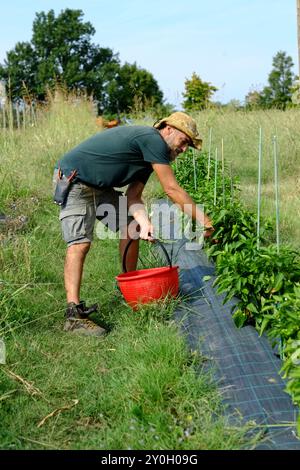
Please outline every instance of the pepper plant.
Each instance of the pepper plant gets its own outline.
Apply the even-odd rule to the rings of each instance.
[[[283,357],[283,364],[281,372],[287,380],[287,389],[296,404],[300,405],[300,254],[287,246],[281,246],[279,252],[277,247],[271,243],[275,231],[268,220],[261,223],[259,249],[257,242],[257,216],[245,209],[238,197],[239,188],[237,179],[231,180],[225,173],[215,172],[217,162],[212,158],[210,165],[210,178],[207,177],[208,159],[206,153],[199,156],[190,151],[174,164],[175,175],[180,185],[192,196],[196,203],[204,205],[205,211],[213,220],[215,232],[206,243],[207,253],[215,262],[217,276],[215,282],[219,293],[226,293],[224,303],[235,297],[237,301],[233,310],[233,318],[238,328],[250,323],[255,326],[260,334],[267,333],[274,345],[280,340]],[[300,415],[298,421],[298,433],[300,436]]]
[[[266,330],[268,324],[264,321],[267,305],[276,305],[281,301],[282,297],[293,290],[295,282],[300,282],[300,265],[298,253],[284,246],[279,254],[277,252],[277,247],[273,245],[257,249],[256,240],[252,238],[247,241],[242,250],[235,250],[233,245],[230,250],[225,250],[219,254],[216,267],[218,275],[215,282],[218,287],[218,293],[226,292],[225,302],[233,297],[237,297],[237,307],[234,312],[233,317],[237,326],[240,327],[250,322],[260,329],[263,323]]]

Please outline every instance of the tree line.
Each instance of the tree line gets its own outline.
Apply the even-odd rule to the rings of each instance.
[[[244,105],[237,100],[233,100],[226,105],[212,101],[212,96],[218,89],[209,82],[204,81],[194,72],[191,78],[185,81],[185,88],[183,105],[185,110],[190,111],[200,111],[209,107],[221,106],[228,106],[238,109],[268,109],[275,108],[285,110],[286,108],[300,104],[300,95],[299,82],[296,81],[296,77],[292,70],[294,65],[291,57],[284,51],[279,51],[273,58],[272,69],[268,77],[268,84],[260,90],[256,89],[249,91],[245,98]]]
[[[4,64],[0,64],[0,79],[5,81],[8,95],[14,103],[29,99],[40,102],[46,101],[48,91],[60,85],[70,91],[81,91],[93,97],[98,109],[98,114],[117,115],[128,113],[137,108],[142,111],[151,108],[161,114],[172,111],[172,105],[165,103],[161,89],[152,74],[135,63],[121,65],[118,53],[114,53],[111,49],[94,44],[92,40],[95,30],[91,23],[83,21],[83,14],[82,10],[65,9],[56,17],[54,11],[36,13],[33,25],[33,34],[30,42],[18,42],[14,48],[8,52]],[[235,108],[258,109],[278,108],[284,110],[292,104],[300,104],[299,85],[295,85],[295,76],[292,70],[294,64],[291,57],[281,50],[273,58],[273,67],[268,77],[268,85],[261,90],[252,90],[246,95],[244,106],[236,99],[228,104]],[[213,102],[212,97],[218,89],[209,82],[205,82],[194,72],[190,79],[186,79],[182,105],[184,110],[188,112],[198,111],[222,104]]]

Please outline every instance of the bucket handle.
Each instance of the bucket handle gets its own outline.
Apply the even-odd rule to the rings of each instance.
[[[126,259],[129,248],[131,244],[134,240],[132,239],[130,239],[124,251],[122,263],[123,272],[125,273],[127,272],[126,265]],[[162,243],[157,239],[155,239],[151,242],[158,243],[164,254],[166,258],[170,268],[172,268],[172,263],[169,255],[166,249]]]

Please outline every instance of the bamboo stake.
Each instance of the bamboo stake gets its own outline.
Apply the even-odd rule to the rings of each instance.
[[[278,158],[277,137],[275,134],[273,137],[273,145],[274,167],[274,174],[275,196],[276,218],[276,237],[277,253],[279,253],[280,240],[279,233],[279,192],[278,171]]]
[[[212,128],[210,128],[209,131],[209,142],[208,159],[208,163],[207,176],[208,181],[210,177],[211,156],[211,151],[212,135]]]
[[[6,119],[5,108],[5,104],[2,109],[2,114],[3,124],[2,122],[3,126],[4,131],[6,128]]]
[[[24,102],[22,110],[23,116],[23,128],[25,131],[26,125],[26,113],[25,104]]]
[[[32,125],[36,125],[36,120],[35,111],[33,106],[31,102],[30,107],[31,123]]]
[[[194,188],[196,192],[197,189],[197,184],[196,167],[195,154],[195,150],[193,147],[192,151],[193,155],[193,159],[194,175]]]
[[[17,104],[16,107],[16,113],[17,127],[19,131],[20,128],[20,117],[19,104]]]
[[[13,129],[13,109],[11,97],[11,81],[9,77],[8,83],[8,87],[9,91],[7,103],[8,103],[7,108],[7,118],[8,128],[12,133]]]
[[[12,132],[13,132],[14,121],[13,114],[13,106],[11,101],[9,101],[8,110],[8,127],[11,133]]]
[[[260,126],[259,131],[259,135],[258,156],[258,190],[257,211],[257,249],[259,249],[260,241],[260,221],[261,201],[261,175],[262,155],[262,129]]]
[[[214,182],[214,205],[216,205],[217,197],[217,181],[218,163],[218,150],[216,147],[215,154],[215,163]]]

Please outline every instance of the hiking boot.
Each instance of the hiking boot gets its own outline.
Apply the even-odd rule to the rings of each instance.
[[[96,304],[89,308],[85,307],[85,303],[81,300],[80,304],[70,303],[68,304],[66,312],[66,321],[64,327],[64,331],[68,331],[74,333],[85,336],[103,336],[106,332],[106,330],[87,318],[90,313],[97,311]]]
[[[72,332],[72,333],[84,336],[103,336],[106,332],[106,330],[95,323],[93,321],[86,319],[68,318],[65,323],[64,327],[64,331]]]
[[[67,309],[66,314],[67,317],[83,318],[87,318],[91,313],[98,312],[98,304],[93,304],[92,306],[88,307],[86,306],[85,301],[81,300],[79,304],[76,304],[72,302],[67,305]]]

